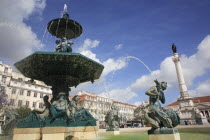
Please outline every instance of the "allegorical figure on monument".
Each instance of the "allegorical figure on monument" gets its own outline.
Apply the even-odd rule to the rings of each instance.
[[[58,100],[53,101],[53,103],[52,103],[50,111],[51,111],[51,122],[52,122],[57,118],[63,117],[66,116],[66,115],[68,111],[68,100],[66,98],[66,94],[64,92],[60,92],[58,95]]]
[[[30,115],[18,121],[20,124],[20,122],[22,123],[31,122],[38,121],[42,121],[46,119],[46,118],[50,116],[50,109],[51,105],[48,100],[49,100],[49,98],[47,95],[43,97],[44,104],[43,108],[38,109],[34,109]]]
[[[56,40],[56,45],[55,52],[67,52],[72,53],[72,48],[71,47],[73,44],[73,42],[68,42],[66,37],[63,37],[61,41],[60,40]]]
[[[172,49],[173,53],[177,53],[177,49],[175,45],[176,44],[172,44]]]
[[[118,130],[120,123],[119,124],[120,119],[118,113],[118,109],[112,105],[111,108],[111,110],[107,113],[105,117],[105,121],[108,125],[109,126],[107,130],[109,131]]]
[[[167,84],[166,82],[162,82],[160,83],[156,80],[155,79],[156,86],[152,86],[145,94],[149,96],[149,103],[148,107],[144,109],[145,115],[145,121],[151,125],[152,127],[152,129],[162,128],[163,127],[172,128],[178,125],[179,123],[179,118],[178,116],[173,110],[169,109],[165,110],[167,109],[162,108],[160,102],[164,104],[165,102],[165,96],[163,91],[167,89]]]
[[[50,112],[50,107],[51,105],[48,100],[49,100],[49,98],[47,95],[43,97],[44,105],[44,107],[40,109],[35,109],[31,112],[37,117],[37,119],[45,120],[44,119],[49,116]]]
[[[77,105],[78,100],[79,102],[80,97],[77,95],[75,95],[70,102],[68,106],[69,106],[69,111],[71,112],[69,112],[72,117],[75,117],[75,112],[78,110]]]
[[[84,121],[90,119],[94,119],[87,109],[81,108],[83,109],[78,109],[77,106],[77,102],[80,98],[79,96],[75,96],[71,101],[68,100],[68,96],[63,92],[60,92],[58,96],[58,100],[57,100],[52,103],[50,111],[51,111],[51,122],[58,118],[64,118],[69,121],[73,121],[77,120]]]

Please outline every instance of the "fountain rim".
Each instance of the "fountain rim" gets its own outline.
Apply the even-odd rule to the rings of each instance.
[[[50,55],[48,54],[53,55],[71,55],[80,56],[93,62],[103,67],[104,69],[104,66],[98,62],[96,62],[96,61],[91,59],[86,56],[83,55],[79,53],[73,53],[59,52],[47,52],[41,51],[37,51],[24,58],[20,60],[15,63],[14,64],[15,68],[16,66],[15,65],[19,63],[25,59],[26,59],[32,56],[33,55],[41,54],[45,54],[48,55],[46,54]]]
[[[79,29],[79,32],[78,33],[74,32],[75,31],[67,26],[67,28],[71,29],[74,33],[74,36],[70,38],[66,38],[69,39],[73,39],[78,37],[82,34],[83,30],[82,26],[76,21],[71,19],[59,18],[55,18],[57,19],[54,19],[48,22],[47,27],[48,32],[52,35],[58,38],[60,37],[57,37],[57,35],[53,33],[50,29],[52,25],[50,25],[55,23],[53,22],[57,22],[58,25],[60,24],[58,22],[65,22],[66,25],[66,23],[69,24],[74,24],[75,27]]]

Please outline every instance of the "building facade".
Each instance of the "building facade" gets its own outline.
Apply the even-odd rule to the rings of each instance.
[[[113,101],[113,105],[117,107],[119,110],[119,115],[121,124],[122,123],[127,123],[125,122],[130,121],[134,119],[134,111],[136,107],[137,106],[133,105],[117,101]]]
[[[11,66],[0,63],[0,82],[1,88],[4,88],[6,92],[7,96],[7,104],[9,104],[9,107],[14,108],[16,108],[22,106],[26,106],[32,109],[38,108],[42,108],[43,106],[43,100],[42,98],[46,95],[48,95],[51,99],[52,94],[51,93],[50,87],[46,86],[43,82],[37,80],[33,80],[33,81],[29,78],[25,77],[21,74],[17,72],[13,72]]]
[[[78,107],[81,108],[83,107],[89,110],[92,115],[100,122],[104,122],[106,114],[111,110],[111,106],[113,105],[118,108],[119,111],[120,123],[126,123],[126,121],[132,120],[134,116],[134,110],[136,107],[137,106],[133,105],[116,101],[115,101],[111,98],[105,96],[101,96],[97,94],[91,93],[84,91],[82,92],[78,92],[80,93],[76,94],[80,96],[80,99],[78,103]]]
[[[10,66],[3,64],[0,60],[0,82],[1,86],[6,88],[7,86],[7,84],[8,86],[11,80],[12,72],[12,68]]]
[[[199,109],[199,110],[202,114],[202,115],[207,117],[209,123],[210,121],[210,96],[203,96],[201,97],[194,97],[193,99],[194,107]],[[175,102],[174,102],[166,106],[165,108],[170,108],[174,110],[175,111],[179,112],[180,106],[179,107],[179,102],[177,101]],[[184,115],[186,114],[181,114]],[[186,115],[188,115],[187,113]]]

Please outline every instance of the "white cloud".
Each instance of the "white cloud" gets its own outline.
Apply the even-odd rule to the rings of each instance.
[[[204,81],[203,83],[200,83],[196,89],[189,91],[189,94],[192,96],[196,97],[197,95],[197,97],[202,96],[206,96],[210,95],[210,89],[209,91],[210,84],[210,80],[206,80],[208,81]]]
[[[127,66],[127,62],[125,58],[121,58],[123,57],[116,59],[110,58],[106,59],[108,60],[102,61],[97,58],[97,55],[91,50],[99,46],[100,42],[101,41],[96,40],[86,39],[83,44],[78,50],[79,52],[80,53],[87,57],[96,61],[97,62],[102,63],[100,64],[104,65],[104,69],[102,73],[101,78],[94,83],[94,85],[97,84],[101,84],[97,86],[104,87],[104,90],[108,90],[108,87],[105,82],[106,76],[111,73],[121,69]],[[81,91],[88,88],[89,87],[91,87],[91,83],[89,82],[78,86],[78,88],[72,88],[72,93],[74,94],[79,91]],[[113,96],[114,97],[118,97],[113,93],[118,92],[118,90],[114,90],[116,91],[111,91],[111,93]],[[132,97],[133,97],[135,93],[131,92]],[[121,91],[122,93],[126,93],[125,91]],[[108,95],[104,93],[106,92],[103,93],[106,95]],[[121,98],[120,100],[122,100]]]
[[[120,98],[123,98],[126,93],[129,95],[129,93],[133,93],[130,99],[134,98],[136,96],[135,92],[137,91],[146,90],[151,87],[155,83],[153,82],[156,78],[160,81],[164,81],[168,82],[168,88],[177,87],[176,90],[178,89],[178,84],[176,72],[174,62],[172,61],[172,57],[167,57],[162,61],[160,65],[160,69],[155,70],[150,73],[152,74],[144,75],[139,78],[133,83],[128,87],[125,89],[114,89],[109,93],[116,99],[123,100]],[[188,57],[185,55],[181,55],[181,62],[182,68],[186,83],[189,87],[193,84],[193,80],[196,78],[201,76],[205,74],[210,67],[210,36],[207,36],[198,46],[198,51],[194,54],[192,56]],[[204,83],[200,84],[197,89],[191,91],[191,95],[198,96],[204,95],[208,95],[210,94],[208,88],[209,90],[210,84],[210,80]]]
[[[30,26],[26,25],[23,21],[23,20],[28,18],[32,13],[37,12],[41,13],[45,6],[45,0],[38,1],[32,0],[3,0],[1,1],[0,10],[0,22],[0,33],[1,31],[0,42],[1,48],[0,55],[1,57],[11,61],[13,62],[18,60],[32,53],[32,51],[40,48],[43,47],[43,43],[42,45],[39,39],[38,41],[36,34],[32,31]]]
[[[199,44],[197,53],[193,54],[192,56],[188,57],[185,55],[181,55],[181,61],[182,69],[187,86],[190,87],[193,83],[194,79],[201,76],[205,74],[210,67],[210,36],[208,36]],[[167,81],[171,87],[176,86],[178,87],[177,77],[174,64],[171,57],[167,57],[162,61],[160,65],[160,69],[153,71],[151,74],[142,76],[138,79],[131,85],[131,89],[134,90],[140,90],[148,88],[152,84],[154,79],[158,79],[161,81]]]
[[[82,55],[86,56],[91,59],[97,62],[102,63],[100,61],[96,56],[96,54],[89,50],[84,50],[79,53],[84,54]]]
[[[118,50],[122,49],[123,45],[124,44],[119,44],[115,46],[115,49]]]
[[[153,71],[151,75],[150,74],[148,75],[144,75],[139,78],[132,84],[131,84],[130,88],[134,91],[136,91],[144,89],[148,89],[148,88],[152,86],[150,85],[154,85],[154,79],[158,79],[160,78],[156,78],[159,76],[160,72],[158,69],[157,71]]]
[[[127,65],[126,59],[124,58],[120,58],[116,59],[110,58],[104,61],[103,62],[98,59],[96,54],[91,51],[91,49],[96,48],[98,45],[99,47],[100,41],[96,40],[86,39],[83,44],[78,50],[80,53],[95,61],[100,63],[104,65],[104,69],[102,75],[102,77],[104,77],[110,73],[111,72],[119,70],[123,68]]]
[[[100,61],[96,56],[96,54],[91,51],[92,48],[96,48],[100,43],[100,41],[96,40],[86,39],[83,44],[78,50],[79,52],[85,56],[86,56],[91,59],[92,59],[97,62],[102,63]]]
[[[173,87],[177,87],[176,89],[178,89],[178,85],[176,72],[174,62],[173,64],[172,57],[167,57],[162,61],[160,65],[160,69],[155,70],[150,73],[152,74],[144,75],[139,78],[133,83],[131,85],[124,89],[114,89],[108,92],[113,99],[121,101],[126,102],[137,96],[136,91],[146,90],[147,89],[153,85],[154,85],[154,80],[157,79],[160,81],[164,81],[168,82],[168,86],[169,88]],[[191,56],[187,57],[186,55],[181,55],[181,62],[182,68],[186,83],[189,87],[193,84],[194,79],[201,76],[205,74],[210,67],[210,36],[208,36],[199,44],[197,52]],[[110,73],[123,68],[127,66],[127,63],[126,58],[120,58],[116,59],[110,58],[103,62],[102,62],[98,59],[97,58],[96,54],[94,53],[90,50],[86,49],[87,53],[86,54],[95,59],[99,62],[103,64],[105,68],[103,72],[102,77],[104,77]],[[206,89],[207,85],[205,83],[204,85],[200,85],[196,90],[196,91],[203,92],[203,94],[207,94]],[[88,49],[95,48],[90,45],[82,45],[85,46],[89,46],[87,47],[82,47],[85,48],[90,48]],[[87,42],[84,44],[92,44],[91,42]],[[107,91],[101,94],[107,95]]]
[[[142,104],[142,101],[138,101],[133,104],[137,106],[138,106]]]
[[[46,0],[34,0],[36,1],[34,11],[36,12],[40,12],[38,13],[42,14],[42,10],[46,7]]]
[[[128,88],[126,89],[115,89],[108,92],[109,97],[113,98],[114,100],[123,102],[127,102],[131,99],[137,96],[138,95],[134,92],[133,92]],[[100,95],[106,95],[107,97],[107,93],[105,92]]]
[[[115,59],[117,60],[110,58],[107,60],[103,62],[104,67],[105,67],[103,71],[102,76],[106,76],[107,75],[111,72],[113,72],[121,69],[127,66],[127,63],[125,58],[121,57],[122,58]]]
[[[100,41],[96,40],[92,40],[87,38],[84,42],[83,45],[79,48],[79,52],[81,52],[89,50],[92,48],[95,48],[99,45]]]

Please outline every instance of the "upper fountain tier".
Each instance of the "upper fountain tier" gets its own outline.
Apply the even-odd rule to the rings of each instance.
[[[47,28],[49,32],[50,33],[54,36],[58,37],[56,38],[61,38],[66,37],[67,39],[71,39],[79,37],[82,33],[83,30],[81,25],[77,22],[73,20],[69,19],[69,15],[67,11],[67,7],[65,4],[63,14],[62,13],[62,18],[58,18],[53,20],[49,22]]]

